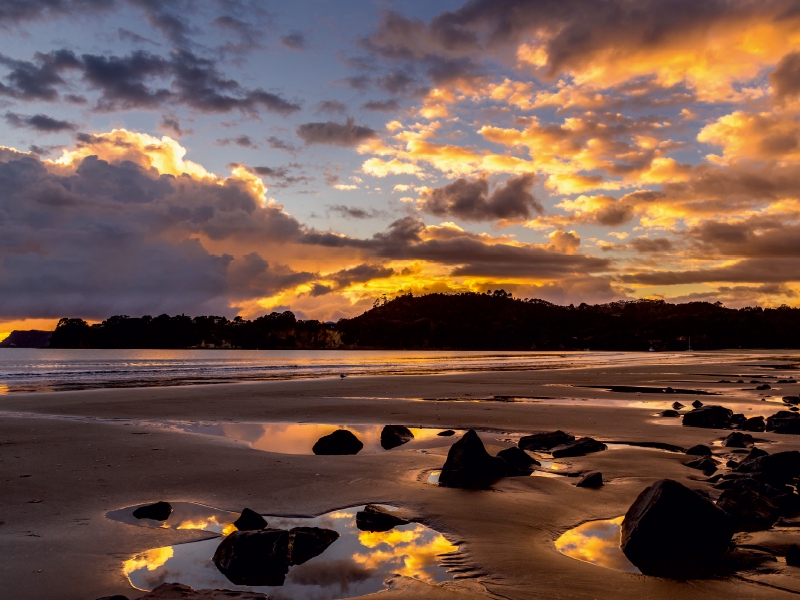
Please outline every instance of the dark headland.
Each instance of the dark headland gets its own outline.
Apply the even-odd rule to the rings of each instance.
[[[115,316],[93,326],[78,318],[62,318],[49,341],[50,348],[151,348],[172,349],[199,348],[280,349],[425,349],[460,350],[605,350],[634,351],[689,350],[800,348],[800,309],[783,306],[776,308],[750,307],[735,309],[704,302],[670,304],[660,300],[622,301],[598,305],[560,306],[541,300],[518,299],[500,289],[491,293],[432,294],[421,296],[404,295],[379,303],[359,316],[332,323],[297,319],[292,312],[276,312],[251,320],[213,316],[145,316],[141,317]],[[43,347],[50,332],[14,332],[0,347]]]

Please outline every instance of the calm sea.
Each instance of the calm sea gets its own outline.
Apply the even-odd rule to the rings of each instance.
[[[682,359],[699,359],[695,356],[669,354],[582,352],[361,351],[258,351],[236,350],[89,350],[15,349],[0,349],[0,393],[55,391],[97,388],[187,385],[283,379],[396,374],[424,374],[454,372],[521,370],[623,364],[632,360],[670,363]]]

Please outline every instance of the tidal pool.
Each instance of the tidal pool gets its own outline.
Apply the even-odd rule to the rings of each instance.
[[[300,565],[290,567],[283,586],[240,586],[232,584],[217,568],[211,559],[224,537],[219,536],[199,541],[150,549],[134,556],[124,562],[122,570],[134,588],[148,591],[165,582],[177,582],[199,589],[219,589],[259,591],[274,600],[329,600],[370,594],[385,589],[385,581],[395,573],[433,583],[451,579],[447,569],[439,564],[441,555],[457,552],[458,548],[437,531],[417,523],[400,526],[385,532],[364,532],[356,527],[356,512],[365,508],[361,506],[331,512],[312,518],[293,518],[266,516],[270,528],[318,527],[337,531],[341,536],[319,555]],[[193,528],[214,531],[220,527],[226,533],[232,525],[224,523],[230,514],[235,519],[237,514],[198,505],[193,506],[207,509],[205,514],[197,507],[192,515],[196,524],[211,523],[210,529],[198,526]],[[175,502],[173,513],[165,523],[166,527],[179,511]]]
[[[558,551],[572,558],[603,567],[631,573],[642,573],[628,559],[620,549],[621,531],[621,524],[624,516],[613,519],[590,521],[569,530],[560,536],[555,542]]]
[[[226,437],[249,444],[252,448],[267,452],[286,454],[313,454],[312,448],[318,439],[339,429],[348,429],[365,445],[359,453],[372,452],[385,452],[380,443],[380,436],[384,425],[304,423],[273,423],[170,423],[169,427],[178,430],[193,433]],[[437,435],[445,429],[409,427],[415,439],[389,451],[401,449],[416,449],[443,446],[450,446],[453,442],[453,438]],[[456,436],[460,436],[464,430],[456,430]]]
[[[133,511],[143,505],[136,505],[108,512],[106,518],[137,526],[159,528],[170,528],[182,530],[199,530],[226,535],[237,529],[232,523],[239,517],[239,513],[222,510],[200,504],[188,502],[170,502],[173,510],[169,517],[166,521],[159,521],[148,519],[140,519],[133,516]]]

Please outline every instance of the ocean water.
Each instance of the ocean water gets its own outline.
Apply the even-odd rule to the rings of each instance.
[[[486,371],[508,371],[613,365],[637,363],[674,364],[682,361],[703,362],[702,353],[553,352],[402,351],[359,351],[337,350],[326,351],[230,350],[77,350],[0,348],[0,394],[120,387],[138,387],[224,383],[264,380],[353,376],[415,374]]]

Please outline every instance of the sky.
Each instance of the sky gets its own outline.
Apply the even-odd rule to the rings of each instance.
[[[407,1],[105,0],[0,0],[0,334],[16,329],[52,328],[60,317],[80,317],[95,322],[113,315],[204,314],[251,317],[291,309],[298,317],[334,321],[359,314],[384,295],[497,290],[566,305],[659,297],[671,302],[718,301],[729,307],[800,304],[800,0],[537,0]]]

